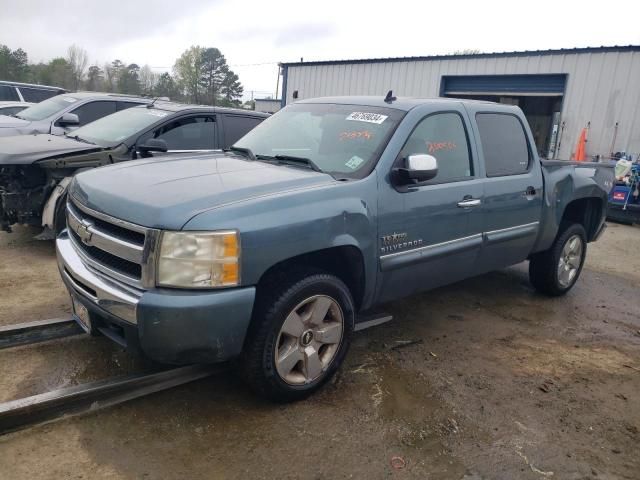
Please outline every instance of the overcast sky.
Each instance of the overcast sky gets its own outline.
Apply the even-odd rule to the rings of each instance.
[[[532,3],[517,1],[459,1],[397,0],[384,2],[337,0],[295,1],[185,0],[73,0],[54,2],[50,0],[0,0],[0,43],[14,49],[20,47],[26,50],[31,62],[46,61],[56,56],[64,56],[69,45],[74,43],[88,50],[90,62],[100,64],[117,58],[127,63],[149,64],[156,72],[170,70],[176,58],[191,45],[220,48],[248,92],[254,89],[256,98],[275,93],[278,61],[362,58],[443,54],[462,49],[477,49],[488,52],[612,45],[640,44],[640,1],[621,0],[571,2],[539,0]]]

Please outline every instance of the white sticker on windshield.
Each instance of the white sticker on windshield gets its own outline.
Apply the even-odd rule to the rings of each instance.
[[[163,117],[167,116],[167,112],[163,112],[159,111],[148,110],[147,113],[151,115],[159,117]]]
[[[353,170],[354,170],[360,166],[364,161],[365,160],[360,157],[356,156],[351,157],[345,164],[345,166]]]
[[[77,99],[72,97],[62,97],[63,100],[70,103],[73,103],[77,101]]]
[[[347,116],[346,120],[367,122],[368,123],[380,124],[384,122],[388,117],[387,115],[383,115],[375,113],[359,112],[354,112]]]

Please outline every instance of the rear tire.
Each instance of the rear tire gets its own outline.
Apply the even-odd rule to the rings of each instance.
[[[241,368],[250,387],[260,395],[277,402],[289,402],[304,399],[322,387],[335,373],[343,362],[348,350],[355,319],[354,301],[348,287],[338,278],[329,274],[308,271],[283,275],[266,287],[267,291],[260,294],[241,360]]]
[[[586,233],[582,225],[578,224],[570,224],[563,227],[554,242],[548,250],[533,255],[530,260],[529,267],[529,274],[530,282],[538,292],[551,296],[558,296],[566,294],[575,284],[579,277],[585,260],[587,248]]]

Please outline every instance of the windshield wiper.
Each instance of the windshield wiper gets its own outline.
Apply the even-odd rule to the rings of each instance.
[[[278,154],[273,156],[263,155],[258,155],[255,157],[259,160],[264,160],[271,161],[275,160],[284,163],[291,163],[304,165],[317,172],[323,172],[314,161],[309,158]]]
[[[72,136],[65,133],[66,138],[70,138],[80,142],[88,144],[95,145],[95,143],[89,141],[78,136],[79,135]]]
[[[232,146],[227,149],[222,150],[228,152],[235,152],[239,153],[248,158],[251,160],[256,160],[256,155],[248,148]]]

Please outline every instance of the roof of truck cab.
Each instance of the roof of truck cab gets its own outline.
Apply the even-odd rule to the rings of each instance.
[[[263,118],[269,117],[271,115],[264,113],[252,110],[232,108],[212,106],[203,105],[185,104],[175,102],[161,101],[159,100],[153,103],[153,107],[162,110],[174,112],[190,111],[193,112],[216,113],[222,113],[243,114]],[[142,108],[147,108],[146,106]]]
[[[454,104],[458,105],[461,103],[466,104],[500,106],[505,106],[499,103],[479,100],[473,100],[450,98],[440,98],[442,97],[430,98],[398,97],[391,102],[385,102],[385,97],[381,95],[379,96],[342,96],[311,98],[298,101],[294,103],[340,104],[349,105],[372,106],[376,107],[393,108],[398,110],[409,111],[415,107],[427,104],[432,104],[442,106],[449,104]]]
[[[145,97],[134,95],[114,93],[104,92],[82,91],[72,92],[63,93],[62,96],[67,97],[71,97],[79,99],[94,98],[107,98],[126,101],[151,102],[152,98]]]

